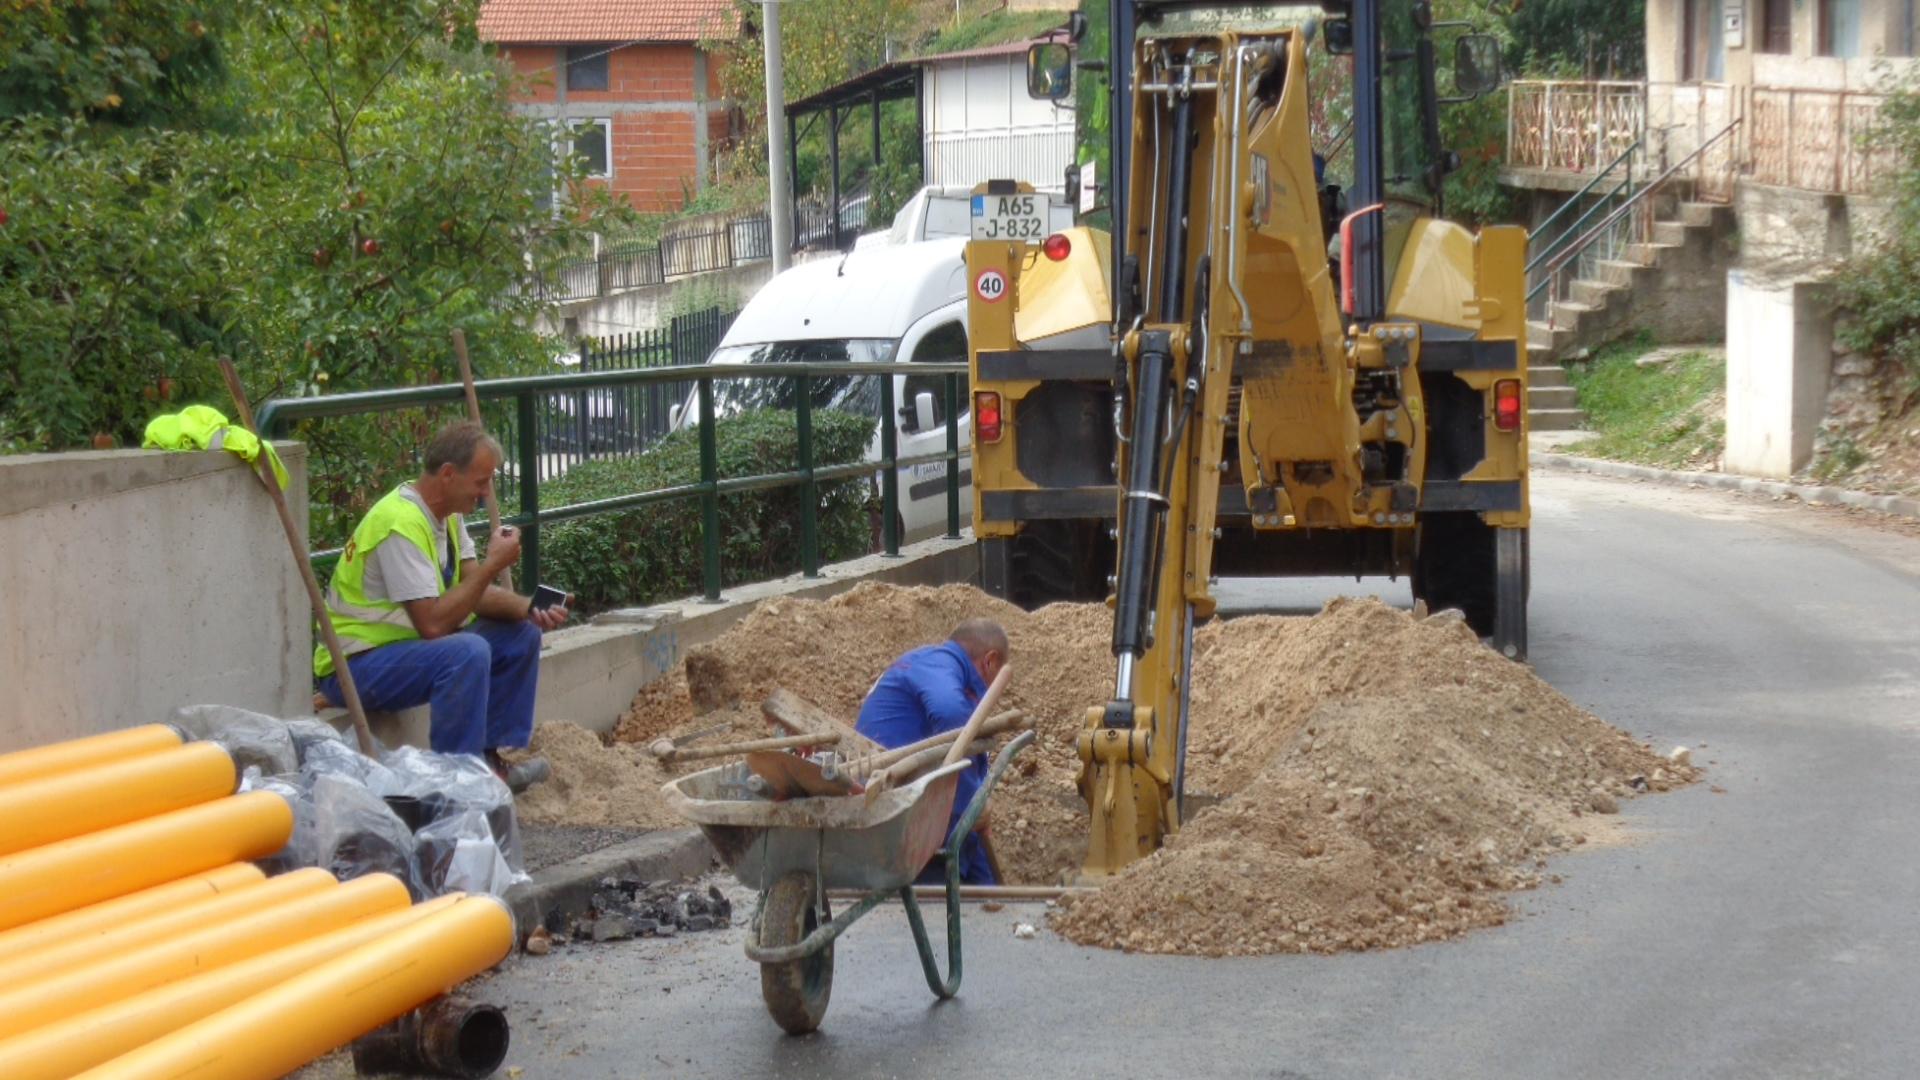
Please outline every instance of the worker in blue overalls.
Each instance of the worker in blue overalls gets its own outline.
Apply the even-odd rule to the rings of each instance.
[[[863,703],[856,726],[859,733],[892,750],[965,725],[989,685],[1006,663],[1010,646],[1002,626],[988,619],[969,619],[959,624],[946,642],[914,649],[899,658],[876,682]],[[989,819],[983,811],[973,832],[964,838],[960,853],[963,882],[970,884],[997,884],[985,846]],[[976,755],[959,777],[949,827],[962,815],[987,775],[986,755]],[[945,882],[944,860],[936,858],[921,875],[921,883],[938,884]]]

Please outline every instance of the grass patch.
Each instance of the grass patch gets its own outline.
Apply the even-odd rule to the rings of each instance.
[[[919,52],[924,57],[1026,40],[1066,23],[1065,12],[1011,12],[1003,10],[942,28]]]
[[[1589,363],[1568,365],[1567,372],[1597,438],[1579,445],[1581,454],[1667,468],[1712,467],[1724,448],[1725,358],[1708,352],[1684,352],[1661,363],[1644,367],[1635,362],[1652,350],[1650,339],[1645,334],[1601,349]]]

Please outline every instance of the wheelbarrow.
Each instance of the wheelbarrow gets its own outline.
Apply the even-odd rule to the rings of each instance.
[[[960,773],[971,765],[967,760],[940,767],[901,787],[885,790],[869,801],[865,795],[805,798],[774,802],[754,795],[740,780],[738,766],[724,766],[692,774],[664,785],[667,800],[681,815],[698,826],[738,880],[760,893],[744,952],[761,967],[763,999],[772,1018],[789,1034],[803,1034],[818,1029],[830,1000],[836,938],[889,897],[898,896],[904,906],[928,987],[941,1000],[955,996],[963,979],[959,858],[946,860],[947,973],[942,976],[912,885],[935,854],[955,855],[985,809],[990,794],[1011,760],[1034,740],[1028,730],[1018,735],[994,757],[987,777],[950,831],[948,825]],[[859,890],[867,895],[835,916],[828,907],[827,890]]]

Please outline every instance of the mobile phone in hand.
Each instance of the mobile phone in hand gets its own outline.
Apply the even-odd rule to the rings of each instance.
[[[570,594],[563,590],[544,585],[538,585],[534,593],[531,606],[533,610],[543,610],[557,605],[566,606],[570,598]]]

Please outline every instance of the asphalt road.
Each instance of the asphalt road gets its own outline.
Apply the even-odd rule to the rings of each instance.
[[[1920,569],[1920,528],[1885,529],[1848,514],[1737,496],[1548,473],[1536,477],[1532,649],[1535,670],[1570,697],[1660,748],[1686,743],[1710,772],[1690,790],[1626,803],[1632,843],[1560,857],[1550,865],[1565,881],[1513,897],[1518,919],[1453,942],[1370,954],[1221,961],[1124,955],[1011,935],[1016,919],[1045,924],[1037,907],[967,911],[966,983],[958,1000],[937,1006],[925,988],[900,911],[881,909],[840,941],[832,1005],[820,1034],[785,1038],[762,1011],[757,970],[739,952],[744,930],[568,949],[518,962],[485,985],[515,1021],[511,1063],[525,1078],[772,1077],[1242,1076],[1279,1078],[1896,1077],[1920,1075]],[[1229,583],[1223,593],[1234,610],[1308,610],[1342,587],[1407,603],[1404,586]]]

